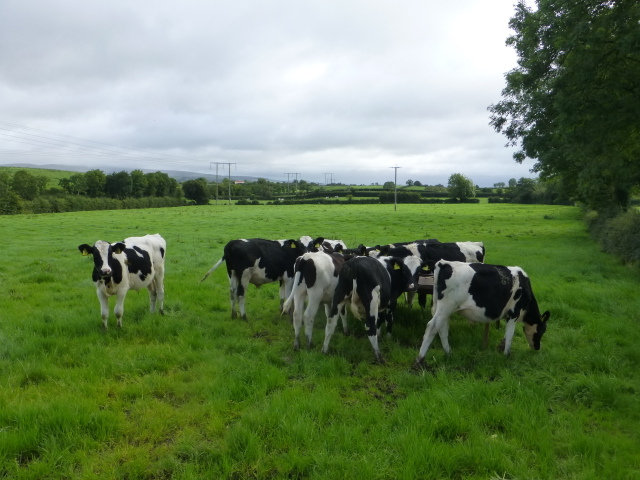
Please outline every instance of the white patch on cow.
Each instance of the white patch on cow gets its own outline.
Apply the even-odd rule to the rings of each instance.
[[[524,322],[524,325],[523,330],[526,338],[529,344],[530,348],[534,349],[534,342],[533,338],[535,334],[536,334],[538,329],[538,324],[530,325],[528,323]]]

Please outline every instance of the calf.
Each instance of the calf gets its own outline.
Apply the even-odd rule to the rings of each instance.
[[[78,249],[85,256],[92,255],[94,264],[92,275],[101,308],[101,315],[104,327],[107,330],[109,312],[108,297],[115,295],[117,299],[114,311],[118,327],[122,327],[122,319],[126,294],[131,289],[137,291],[143,288],[147,288],[150,296],[150,312],[155,312],[156,304],[163,315],[164,287],[164,268],[166,249],[166,241],[158,234],[141,237],[130,237],[121,242],[114,243],[98,240],[93,246],[86,244],[79,245]]]
[[[345,263],[338,277],[338,283],[332,301],[329,318],[326,326],[323,353],[327,353],[331,337],[335,329],[339,312],[350,300],[352,313],[359,319],[364,319],[368,336],[378,361],[384,363],[378,345],[378,336],[382,323],[386,321],[388,330],[391,331],[393,318],[388,309],[395,305],[395,300],[402,291],[414,288],[413,279],[411,272],[401,259],[391,258],[382,261],[369,257],[363,256],[354,258]]]
[[[439,261],[436,266],[432,313],[433,317],[428,323],[415,365],[418,366],[422,364],[430,344],[437,333],[440,337],[443,348],[448,355],[450,351],[448,340],[449,318],[454,312],[458,312],[472,322],[488,323],[506,318],[505,336],[500,346],[505,355],[509,355],[516,322],[521,321],[524,325],[524,332],[530,347],[536,350],[540,350],[540,341],[546,330],[548,318],[551,314],[547,311],[541,315],[527,275],[521,268],[473,263]]]
[[[298,257],[295,263],[295,273],[292,290],[290,295],[283,305],[283,314],[289,312],[293,303],[294,348],[299,350],[300,344],[299,337],[303,319],[305,326],[305,332],[308,346],[311,347],[313,326],[314,320],[320,304],[324,304],[327,320],[329,316],[329,312],[334,292],[338,282],[338,276],[345,262],[345,257],[338,253],[310,252]],[[349,333],[346,316],[346,309],[342,309],[340,313],[345,334]],[[305,310],[305,300],[307,300],[307,305]]]
[[[236,319],[237,314],[236,307],[238,307],[242,319],[246,320],[245,301],[245,294],[249,283],[259,286],[271,282],[280,281],[280,307],[289,295],[291,290],[294,273],[294,266],[296,258],[307,251],[302,243],[293,239],[275,241],[255,238],[247,239],[232,240],[225,245],[223,257],[203,276],[201,282],[217,269],[222,262],[226,262],[230,286],[231,316]]]

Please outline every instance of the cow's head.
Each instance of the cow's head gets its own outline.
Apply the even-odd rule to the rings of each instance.
[[[293,253],[294,257],[297,257],[307,252],[307,247],[301,242],[297,240],[293,239],[289,239],[281,242],[282,246],[285,250]]]
[[[111,254],[119,254],[123,252],[125,248],[125,244],[122,242],[118,242],[114,244],[110,244],[109,242],[99,240],[92,246],[85,244],[79,245],[78,250],[85,256],[92,255],[93,257],[95,269],[101,277],[106,277],[110,276],[112,272],[111,259]]]
[[[392,279],[392,283],[404,291],[414,291],[416,288],[416,282],[412,271],[401,258],[395,257],[388,257],[386,262]]]
[[[550,312],[547,311],[541,315],[537,322],[529,325],[525,320],[523,329],[527,340],[531,348],[536,350],[540,350],[540,342],[542,337],[546,331],[547,326],[547,322],[550,316]]]

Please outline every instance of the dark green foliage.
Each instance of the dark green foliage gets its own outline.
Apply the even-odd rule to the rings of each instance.
[[[192,180],[188,180],[182,183],[182,188],[185,198],[193,201],[199,205],[206,205],[209,200],[209,194],[206,179],[202,178]]]
[[[600,211],[626,209],[632,189],[640,183],[640,83],[640,3],[635,0],[584,0],[580,1],[537,0],[537,10],[530,9],[524,1],[519,2],[509,25],[516,31],[506,42],[515,48],[519,58],[517,67],[506,75],[507,84],[502,93],[503,100],[489,107],[492,126],[507,137],[510,145],[520,147],[513,157],[520,163],[527,157],[536,160],[534,170],[544,178],[559,177],[561,187],[566,195]]]
[[[475,187],[472,181],[465,176],[459,173],[454,173],[449,177],[448,184],[448,192],[451,197],[463,201],[475,197]]]
[[[640,263],[640,212],[634,209],[628,211],[613,218],[607,218],[603,216],[595,216],[588,217],[591,231],[594,237],[598,239],[604,251],[611,253],[621,258],[624,262],[636,264]]]
[[[124,199],[125,198],[131,196],[132,190],[132,182],[131,175],[126,171],[120,171],[122,172],[113,173],[106,176],[105,193],[112,198]]]

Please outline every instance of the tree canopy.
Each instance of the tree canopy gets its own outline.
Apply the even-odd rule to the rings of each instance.
[[[454,173],[449,177],[448,184],[448,191],[450,196],[459,200],[466,200],[475,197],[475,187],[473,181],[462,174],[458,173]]]
[[[516,5],[516,12],[509,25],[515,32],[507,41],[518,53],[518,66],[506,74],[506,84],[501,101],[489,107],[492,126],[507,137],[508,145],[520,147],[513,156],[518,163],[529,157],[536,161],[533,169],[542,179],[559,177],[564,191],[572,197],[599,211],[623,209],[627,207],[633,189],[640,184],[640,46],[640,3],[636,0],[536,0],[537,10],[530,9],[523,0]]]

